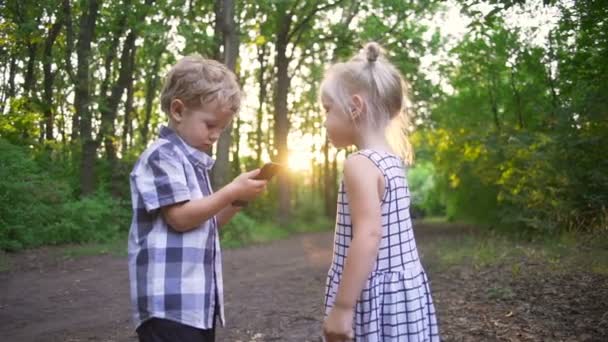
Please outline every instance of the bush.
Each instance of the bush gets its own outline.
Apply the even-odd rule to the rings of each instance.
[[[3,162],[0,166],[0,249],[10,251],[47,244],[53,244],[96,241],[104,241],[114,237],[129,227],[130,207],[102,192],[81,200],[74,197],[74,190],[66,179],[50,173],[47,168],[43,168],[31,157],[32,153],[24,148],[13,145],[0,138],[0,158]]]
[[[419,213],[425,216],[441,216],[445,215],[445,204],[443,202],[439,187],[437,186],[436,173],[432,163],[424,161],[414,164],[414,166],[408,170],[408,184],[410,189],[412,202],[412,213]]]
[[[222,245],[225,247],[237,247],[248,243],[252,241],[252,233],[256,228],[256,222],[244,213],[237,213],[225,226],[220,229],[220,233],[222,240]]]

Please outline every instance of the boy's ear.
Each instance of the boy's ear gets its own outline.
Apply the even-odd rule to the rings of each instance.
[[[171,101],[170,108],[170,115],[173,120],[178,123],[182,121],[183,115],[183,111],[185,110],[185,106],[182,100],[178,99],[174,99]]]

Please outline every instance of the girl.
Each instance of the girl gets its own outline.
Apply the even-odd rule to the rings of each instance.
[[[323,331],[327,342],[352,340],[363,341],[439,341],[438,327],[427,277],[420,263],[412,228],[409,211],[410,199],[403,161],[395,152],[404,156],[408,146],[403,131],[405,120],[405,83],[397,69],[381,55],[382,51],[377,43],[368,43],[358,56],[345,63],[339,63],[330,67],[321,86],[321,102],[327,114],[325,124],[330,141],[338,148],[356,145],[359,150],[347,158],[344,165],[344,174],[339,193],[337,219],[335,231],[333,260],[328,274],[325,299],[326,316]],[[389,144],[389,128],[396,128],[401,135]]]

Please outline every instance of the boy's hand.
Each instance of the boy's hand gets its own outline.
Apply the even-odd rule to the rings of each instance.
[[[336,306],[334,306],[325,320],[323,326],[323,334],[327,342],[339,342],[352,341],[354,338],[353,325],[353,318],[354,314],[353,309],[347,309]]]
[[[234,195],[235,200],[248,201],[253,199],[256,197],[265,189],[267,182],[266,180],[258,180],[252,179],[260,173],[260,169],[255,169],[255,170],[243,173],[237,177],[228,185]]]

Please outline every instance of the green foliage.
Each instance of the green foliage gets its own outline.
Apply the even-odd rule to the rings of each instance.
[[[425,24],[443,2],[435,0],[409,2],[391,0],[302,2],[285,1],[236,2],[235,17],[242,55],[236,68],[249,100],[260,95],[260,114],[250,115],[243,109],[241,131],[233,130],[235,140],[240,139],[239,159],[232,164],[235,172],[256,167],[260,159],[277,157],[278,125],[276,103],[278,40],[286,35],[289,86],[287,126],[291,132],[318,139],[309,147],[312,154],[322,153],[323,113],[319,110],[317,89],[328,63],[348,59],[369,39],[382,43],[392,61],[411,84],[411,102],[418,131],[412,137],[418,161],[409,173],[414,209],[426,215],[446,215],[449,220],[465,219],[519,234],[559,234],[563,231],[608,231],[608,160],[605,156],[608,143],[608,6],[602,1],[543,1],[559,8],[559,20],[545,45],[531,45],[532,37],[514,23],[505,23],[501,12],[526,1],[475,0],[459,2],[472,20],[466,35],[455,45]],[[4,67],[0,95],[0,158],[0,248],[12,250],[40,244],[107,240],[123,233],[129,225],[129,170],[166,118],[159,110],[158,96],[165,73],[178,56],[192,53],[222,59],[222,37],[217,35],[214,2],[160,1],[149,7],[140,2],[106,1],[99,9],[89,62],[91,98],[86,103],[93,116],[91,137],[95,137],[92,164],[82,163],[84,139],[80,139],[74,98],[77,85],[78,32],[86,9],[81,2],[69,2],[70,11],[49,0],[0,6],[0,60]],[[227,245],[263,241],[296,232],[324,229],[331,226],[325,215],[323,192],[322,164],[292,182],[293,217],[284,228],[274,224],[278,207],[278,184],[271,181],[268,191],[238,215],[223,234]],[[127,83],[133,87],[129,97],[125,88],[109,121],[110,131],[100,131],[100,109],[108,109],[109,94],[120,88],[119,72],[132,61],[134,67]],[[444,91],[421,70],[421,57],[442,56],[444,51],[450,56],[434,64],[441,79],[453,89]],[[82,175],[94,170],[96,195],[79,200]],[[136,36],[135,55],[122,59],[128,33]],[[474,5],[484,2],[495,7],[485,17]],[[115,154],[102,143],[109,137],[115,144]],[[71,30],[64,14],[70,12]],[[53,41],[53,26],[60,27]],[[291,148],[300,141],[288,141]],[[256,88],[263,83],[265,93]]]
[[[74,242],[104,241],[123,234],[128,226],[130,214],[130,206],[103,193],[99,193],[81,200],[74,198],[74,192],[67,181],[41,167],[26,149],[13,145],[0,138],[0,157],[4,162],[0,166],[0,250],[14,250],[46,244],[54,244]]]
[[[324,214],[323,202],[316,193],[307,190],[298,193],[297,203],[294,207],[292,219],[288,225],[283,227],[278,225],[278,220],[274,219],[277,203],[272,197],[277,193],[272,191],[250,203],[243,211],[239,213],[225,226],[220,229],[223,247],[237,247],[252,243],[265,242],[284,238],[295,233],[316,232],[331,229],[333,224]]]
[[[31,145],[36,144],[36,140],[40,133],[38,124],[41,119],[41,115],[32,109],[31,100],[22,97],[18,98],[10,99],[10,106],[11,110],[6,114],[0,116],[0,137],[1,137],[15,144]]]
[[[558,234],[562,231],[607,231],[608,177],[604,171],[608,166],[605,150],[608,145],[608,126],[606,119],[608,80],[605,71],[608,60],[608,36],[598,23],[606,21],[607,7],[596,2],[578,2],[572,6],[562,6],[562,15],[558,27],[552,31],[549,45],[542,48],[529,45],[516,29],[506,29],[500,18],[474,23],[469,33],[452,52],[459,62],[447,65],[443,69],[454,89],[453,93],[443,94],[432,110],[433,124],[419,133],[416,141],[436,167],[438,185],[445,201],[448,218],[465,219],[521,234]]]
[[[425,216],[441,216],[445,215],[445,204],[436,179],[436,172],[432,163],[428,162],[415,163],[415,164],[407,173],[408,182],[411,194],[413,209]]]
[[[255,221],[244,213],[237,213],[225,226],[220,229],[220,233],[222,241],[222,246],[229,248],[232,247],[237,247],[252,242],[253,231],[256,231],[256,221]]]

